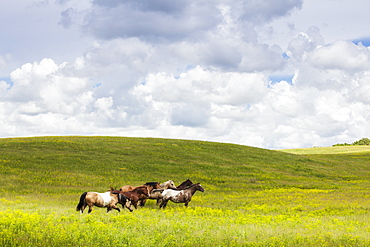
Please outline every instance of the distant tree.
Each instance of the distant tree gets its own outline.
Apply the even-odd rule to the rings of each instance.
[[[332,146],[343,146],[358,145],[370,145],[370,139],[366,138],[363,138],[359,140],[354,142],[351,144],[346,143],[340,144],[335,144]]]
[[[366,138],[363,138],[359,140],[354,142],[353,145],[370,145],[370,139]]]
[[[340,142],[339,144],[335,144],[331,146],[348,146],[353,145],[348,143],[343,143],[341,144]]]

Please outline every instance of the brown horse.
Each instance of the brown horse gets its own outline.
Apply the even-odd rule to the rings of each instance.
[[[169,200],[176,203],[185,203],[186,208],[187,207],[192,197],[197,190],[204,192],[204,188],[198,183],[194,184],[189,187],[185,189],[180,191],[174,190],[169,189],[162,192],[162,202],[160,206],[160,208],[165,208]]]
[[[143,185],[144,186],[146,186],[149,194],[155,189],[160,189],[160,183],[158,182],[148,182]],[[142,207],[144,206],[146,201],[148,198],[149,197],[143,194],[142,194],[139,196],[139,200],[138,205],[140,205]],[[122,186],[120,189],[120,191],[125,192],[131,191],[138,187],[136,187],[131,186],[127,185],[126,186]]]
[[[89,192],[85,192],[80,196],[80,200],[76,208],[77,211],[80,211],[82,214],[87,205],[89,208],[88,213],[91,213],[93,206],[102,207],[107,207],[107,212],[111,211],[113,209],[118,210],[116,211],[120,212],[120,209],[115,205],[118,203],[122,204],[125,208],[126,207],[131,213],[133,210],[131,206],[131,201],[126,197],[118,193],[104,192],[106,193]]]
[[[144,185],[137,187],[131,191],[124,192],[119,190],[111,190],[112,193],[118,193],[125,196],[126,197],[131,201],[132,205],[134,205],[135,209],[137,209],[137,206],[140,199],[140,196],[143,195],[147,198],[149,197],[149,193],[147,187]]]
[[[183,182],[178,186],[177,185],[176,190],[182,190],[192,185],[194,183],[189,179],[187,179],[187,180]]]

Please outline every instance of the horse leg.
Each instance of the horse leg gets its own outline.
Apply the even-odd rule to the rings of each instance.
[[[160,207],[161,208],[165,209],[166,206],[168,202],[168,200],[162,200]]]
[[[157,204],[157,206],[161,204],[163,200],[160,198],[158,198],[157,201],[156,206]]]
[[[112,208],[118,211],[119,213],[120,211],[120,210],[117,206],[113,205]]]
[[[89,215],[91,213],[93,206],[92,205],[88,205],[89,208],[88,213]]]
[[[187,207],[189,203],[189,201],[187,202],[185,202],[185,207]]]
[[[146,203],[146,199],[144,199],[140,201],[140,206],[143,207],[144,207],[145,203]]]

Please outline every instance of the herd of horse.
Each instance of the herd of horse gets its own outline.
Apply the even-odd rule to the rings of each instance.
[[[106,192],[102,193],[94,192],[84,192],[80,197],[76,210],[83,214],[86,207],[89,207],[88,213],[91,213],[93,206],[100,207],[106,207],[108,212],[114,209],[120,212],[120,208],[116,204],[121,204],[123,208],[127,208],[131,213],[133,210],[133,206],[136,210],[139,206],[143,207],[148,199],[157,200],[156,205],[163,209],[167,206],[168,200],[177,203],[184,203],[187,207],[195,192],[198,191],[204,192],[204,188],[198,183],[194,184],[189,178],[176,187],[172,179],[163,183],[155,182],[148,182],[143,185],[137,187],[129,186],[130,185],[123,186],[118,190],[111,188]]]

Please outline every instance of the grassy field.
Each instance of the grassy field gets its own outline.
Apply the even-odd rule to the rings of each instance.
[[[36,138],[12,138],[0,139],[0,246],[221,246],[370,246],[370,149],[353,146],[274,151],[238,145],[196,141],[143,138],[97,137],[40,137]],[[95,208],[91,214],[81,214],[75,209],[81,194],[86,191],[104,192],[112,186],[117,188],[123,185],[138,185],[153,181],[163,182],[172,179],[176,185],[189,178],[194,182],[200,182],[205,189],[204,193],[196,192],[188,208],[169,202],[166,210],[158,209],[154,201],[149,201],[144,208],[140,208],[131,213],[126,210],[108,212],[102,208]]]

